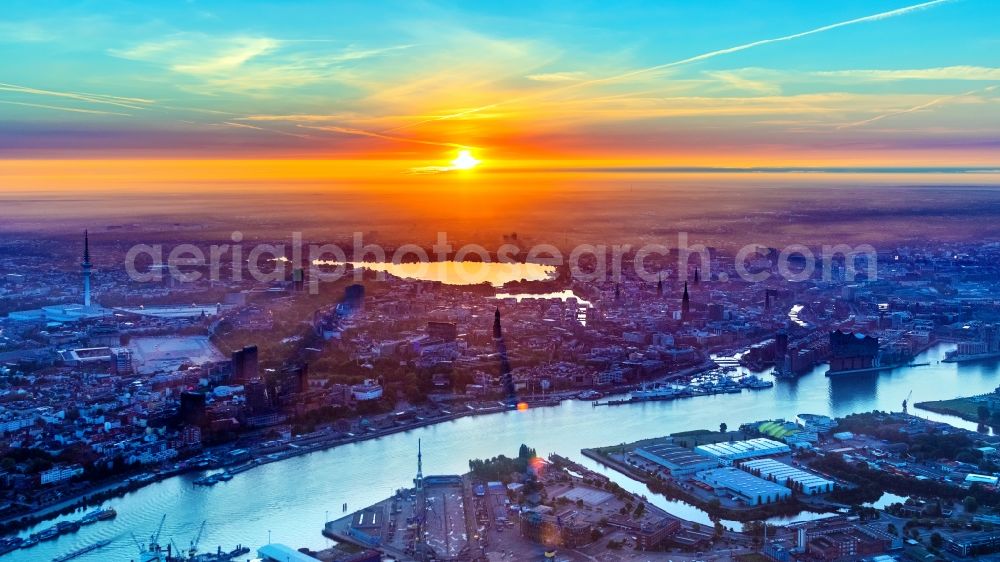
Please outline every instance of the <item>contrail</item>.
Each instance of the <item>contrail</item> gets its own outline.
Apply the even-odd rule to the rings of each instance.
[[[132,98],[100,94],[95,94],[46,90],[6,83],[0,83],[0,90],[26,94],[67,98],[95,104],[106,104],[126,108],[140,110],[147,109],[140,104],[150,104],[155,103],[151,100],[136,98]]]
[[[353,128],[331,125],[327,126],[309,125],[298,124],[297,126],[301,128],[340,133],[351,135],[363,136],[398,142],[410,143],[464,149],[473,149],[477,147],[455,143],[434,141],[395,136]]]
[[[79,113],[107,115],[130,116],[130,114],[117,112],[98,110],[86,109],[35,103],[4,100],[0,100],[0,103],[14,105],[47,109]]]
[[[882,114],[863,120],[855,122],[843,124],[835,128],[839,130],[866,125],[886,118],[918,111],[932,107],[944,102],[950,101],[959,98],[995,90],[998,87],[994,85],[981,89],[972,90],[958,94],[939,98],[905,109],[890,112]]]
[[[457,118],[506,105],[592,85],[617,81],[648,73],[684,65],[754,48],[765,45],[797,39],[856,24],[893,18],[954,1],[955,0],[932,0],[926,2],[831,24],[798,33],[760,40],[736,46],[704,53],[672,62],[634,70],[613,76],[574,83],[563,87],[507,100],[450,114],[427,119],[387,130],[392,131],[409,128],[432,122]]]

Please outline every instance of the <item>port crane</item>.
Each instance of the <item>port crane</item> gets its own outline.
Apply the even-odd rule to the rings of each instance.
[[[908,404],[912,397],[913,392],[912,389],[904,400],[903,399],[902,406],[902,410],[903,414],[907,414],[908,412]]]
[[[155,533],[151,538],[151,545],[159,545],[159,540],[166,518],[166,514],[164,514],[161,519],[157,529]]]
[[[196,535],[192,541],[191,540],[189,551],[188,550],[189,557],[193,558],[197,552],[197,548],[203,533],[207,520],[203,520]]]

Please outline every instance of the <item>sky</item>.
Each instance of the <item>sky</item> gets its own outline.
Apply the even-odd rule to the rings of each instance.
[[[139,174],[239,179],[250,174],[397,180],[404,176],[468,173],[449,164],[462,149],[482,162],[475,173],[510,171],[593,173],[624,168],[658,171],[674,168],[997,168],[1000,151],[1000,4],[991,0],[879,1],[550,2],[200,1],[159,2],[8,0],[0,24],[0,173],[9,185],[32,186],[87,178],[125,182]]]

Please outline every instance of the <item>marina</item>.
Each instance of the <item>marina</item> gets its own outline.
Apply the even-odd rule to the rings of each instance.
[[[593,402],[592,406],[611,406],[652,401],[667,401],[682,398],[709,396],[720,394],[738,394],[745,390],[756,390],[772,388],[775,383],[753,374],[731,375],[737,367],[728,365],[689,378],[686,382],[665,383],[661,382],[646,384],[631,392],[627,398],[612,399],[605,402]]]

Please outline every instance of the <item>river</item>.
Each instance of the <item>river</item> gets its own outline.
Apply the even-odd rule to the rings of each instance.
[[[1000,384],[1000,363],[938,363],[952,346],[939,344],[915,358],[915,363],[930,362],[929,366],[905,367],[882,373],[826,378],[824,364],[794,381],[778,380],[772,389],[678,400],[595,408],[585,401],[569,400],[556,407],[531,409],[462,419],[292,458],[259,467],[212,487],[195,487],[192,482],[198,474],[180,476],[156,483],[108,502],[120,513],[115,521],[98,523],[52,541],[0,557],[3,562],[41,561],[102,539],[115,538],[111,545],[77,559],[81,562],[132,560],[138,555],[129,533],[148,538],[163,514],[167,514],[161,542],[172,539],[185,548],[203,520],[208,520],[202,540],[202,548],[233,548],[238,542],[256,548],[267,542],[269,530],[274,542],[319,548],[327,543],[320,533],[327,511],[330,518],[339,518],[345,501],[352,511],[380,500],[401,486],[409,485],[415,472],[417,439],[423,439],[425,474],[444,474],[466,472],[468,459],[515,453],[522,442],[536,448],[541,456],[555,451],[607,474],[631,490],[646,493],[644,486],[605,469],[579,454],[581,448],[621,443],[687,430],[718,427],[722,421],[734,428],[745,422],[810,413],[838,416],[874,410],[900,410],[903,399],[913,390],[912,403],[990,392]],[[702,513],[684,504],[651,497],[652,501],[679,516],[698,521],[707,521]],[[975,424],[910,408],[912,413],[972,429]]]

